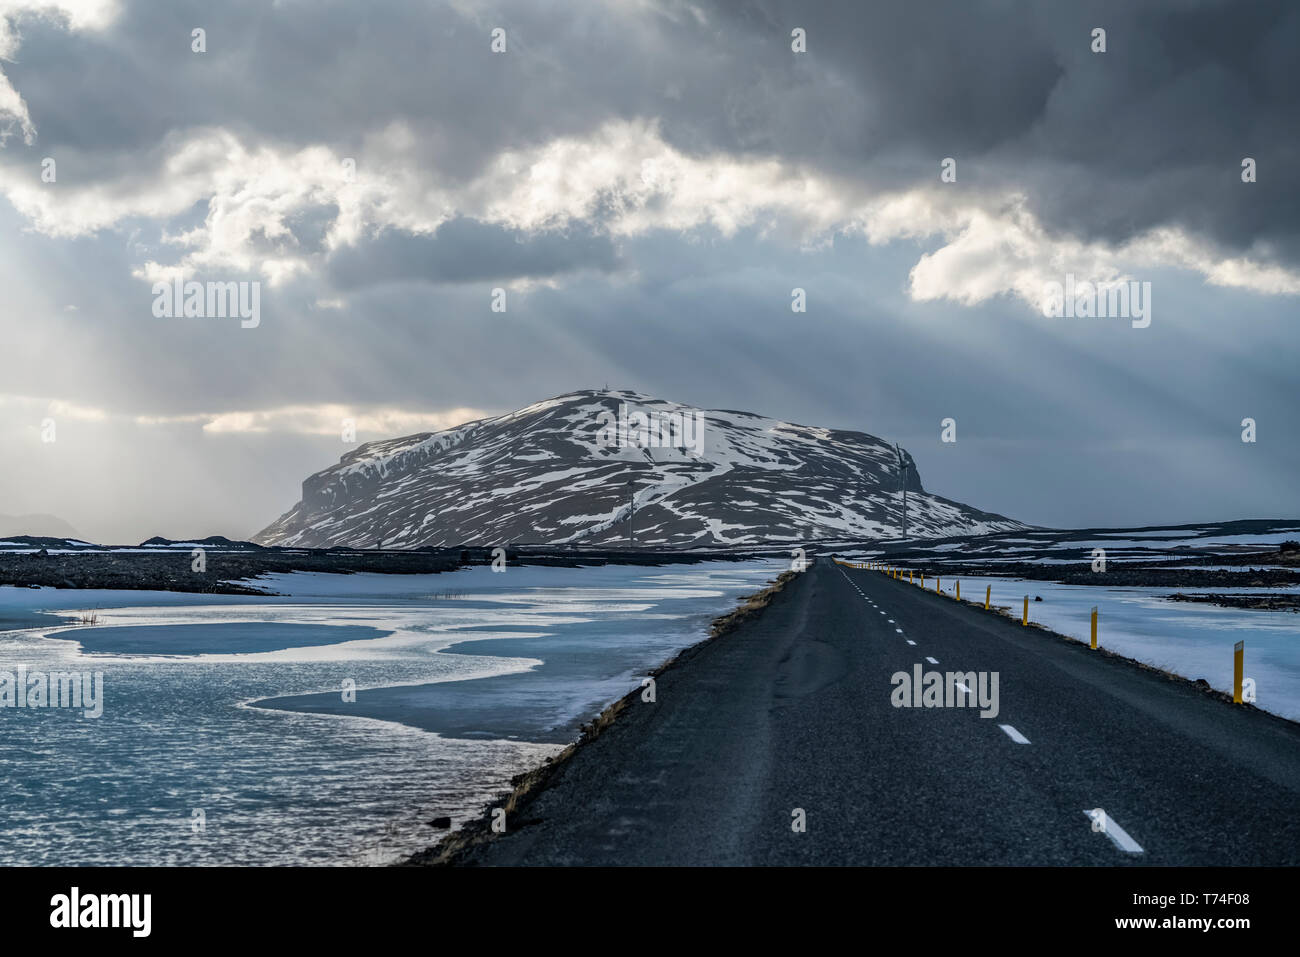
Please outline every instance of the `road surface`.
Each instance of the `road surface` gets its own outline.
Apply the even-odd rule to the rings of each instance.
[[[756,621],[696,649],[657,679],[655,703],[634,702],[606,732],[579,751],[498,838],[465,854],[461,864],[959,865],[1300,864],[1300,726],[1249,709],[1231,706],[1166,677],[884,575],[820,560],[783,590]],[[998,715],[984,718],[976,707],[894,707],[893,674],[925,671],[998,673]]]

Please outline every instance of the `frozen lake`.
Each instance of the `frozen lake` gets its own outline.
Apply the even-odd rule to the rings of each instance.
[[[557,751],[603,704],[637,686],[645,672],[706,635],[709,621],[789,567],[783,562],[755,561],[660,567],[512,568],[498,575],[483,567],[429,576],[292,574],[257,580],[280,597],[216,596],[157,592],[85,591],[0,587],[0,673],[103,672],[103,714],[87,718],[82,708],[1,707],[0,864],[345,864],[390,862],[431,843],[441,834],[424,823],[436,815],[466,820],[518,773]],[[71,625],[77,614],[94,609],[94,625]]]

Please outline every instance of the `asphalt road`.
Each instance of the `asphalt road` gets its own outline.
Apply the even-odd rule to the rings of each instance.
[[[635,702],[603,735],[581,749],[495,841],[468,852],[462,863],[499,864],[1231,865],[1300,864],[1300,726],[1248,709],[1229,705],[1162,676],[875,572],[845,568],[822,559],[784,589],[758,619],[698,649],[658,678],[655,703]],[[985,719],[976,707],[894,707],[892,674],[925,671],[998,673],[998,715]],[[795,830],[796,810],[802,810],[807,830]]]

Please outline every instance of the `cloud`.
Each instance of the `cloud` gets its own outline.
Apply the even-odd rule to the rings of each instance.
[[[0,394],[0,408],[14,415],[16,421],[26,417],[32,429],[38,426],[42,417],[83,422],[131,425],[147,428],[193,425],[210,434],[269,433],[327,436],[339,436],[346,423],[355,433],[384,436],[448,429],[492,414],[480,409],[459,407],[436,411],[414,410],[388,406],[354,406],[341,404],[293,405],[255,410],[239,410],[171,415],[136,414],[80,404],[56,398],[6,394]]]
[[[338,436],[347,425],[357,434],[392,436],[444,430],[490,415],[483,410],[461,407],[438,412],[423,412],[393,408],[375,408],[359,410],[343,405],[320,405],[316,406],[293,406],[250,412],[231,412],[204,417],[203,431],[214,434],[259,432],[294,433],[306,435]]]
[[[1143,267],[1170,266],[1195,270],[1211,281],[1267,294],[1293,294],[1300,290],[1300,273],[1279,265],[1227,254],[1178,227],[1162,227],[1119,244],[1051,234],[1032,212],[1028,196],[977,189],[958,191],[939,185],[875,195],[855,182],[769,157],[739,159],[723,154],[688,156],[666,143],[656,123],[639,120],[608,123],[586,138],[563,137],[530,149],[504,152],[469,182],[454,183],[414,167],[409,131],[392,127],[373,139],[354,172],[342,158],[319,146],[286,153],[267,147],[251,150],[227,131],[203,130],[171,143],[155,155],[156,166],[112,182],[52,190],[34,178],[0,185],[37,229],[54,236],[86,235],[126,220],[149,216],[165,220],[204,202],[208,211],[201,225],[162,236],[161,247],[181,251],[171,264],[148,259],[134,273],[150,283],[197,272],[259,272],[273,284],[325,270],[341,288],[402,277],[444,281],[547,276],[583,268],[609,271],[618,260],[610,240],[661,231],[688,233],[708,229],[728,238],[749,227],[808,247],[843,233],[863,232],[876,243],[943,236],[945,245],[922,256],[911,273],[911,289],[920,301],[944,297],[968,304],[1011,292],[1037,309],[1043,283],[1067,271],[1107,280]]]
[[[0,119],[25,140],[49,115],[61,174],[57,185],[40,182],[38,163],[0,154],[0,190],[37,231],[65,238],[148,228],[133,274],[149,283],[180,273],[260,275],[275,286],[298,279],[355,288],[362,272],[439,281],[526,279],[620,267],[616,241],[657,231],[732,237],[744,228],[804,250],[861,230],[881,240],[944,241],[918,258],[909,278],[917,298],[973,303],[1006,292],[1032,303],[1042,276],[1076,259],[1109,274],[1170,264],[1255,293],[1294,294],[1300,262],[1300,202],[1283,171],[1300,161],[1295,68],[1280,37],[1300,38],[1300,12],[1272,0],[1232,13],[1217,3],[1108,4],[1086,13],[1009,0],[945,4],[938,8],[770,2],[608,3],[544,16],[529,3],[506,1],[490,12],[460,3],[421,9],[380,1],[365,39],[343,3],[261,7],[240,1],[207,16],[210,52],[191,54],[187,36],[197,5],[4,0],[0,15],[11,54],[21,40],[51,55],[74,33],[89,70],[61,70],[54,55],[24,65],[19,88],[0,78]],[[1260,161],[1260,182],[1240,183],[1236,145]],[[508,55],[487,52],[486,33],[500,22],[514,40]],[[1088,42],[1097,16],[1107,22],[1109,49],[1093,55]],[[95,122],[104,105],[142,117],[136,124]],[[938,185],[938,161],[958,158],[959,183]],[[807,29],[808,53],[789,51],[790,25]],[[312,89],[329,89],[332,115],[318,114]],[[437,45],[439,57],[413,56],[413,37]],[[166,109],[163,90],[188,104],[182,114]],[[394,85],[392,62],[403,63],[403,84]]]
[[[23,19],[37,17],[56,22],[71,30],[103,29],[111,22],[118,10],[117,0],[0,0],[0,61],[13,61],[20,45],[19,24]],[[30,145],[35,141],[37,132],[27,105],[4,72],[0,70],[0,147],[15,132],[19,133],[24,143]]]

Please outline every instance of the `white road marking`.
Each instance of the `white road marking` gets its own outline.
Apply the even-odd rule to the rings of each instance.
[[[1133,854],[1139,854],[1144,853],[1144,849],[1112,818],[1102,812],[1103,831],[1121,851]],[[1091,820],[1095,820],[1093,811],[1085,809],[1083,813]]]
[[[1015,743],[1022,744],[1030,744],[1029,740],[1022,735],[1019,731],[1009,724],[1000,724],[999,726]]]
[[[931,664],[936,665],[940,663],[935,659],[933,657],[927,656],[926,661]]]
[[[909,639],[905,639],[907,644],[911,646],[915,646],[915,642]]]
[[[888,619],[888,622],[891,623],[897,623],[892,619]]]
[[[903,630],[899,628],[896,628],[896,633],[901,634],[903,633]]]

